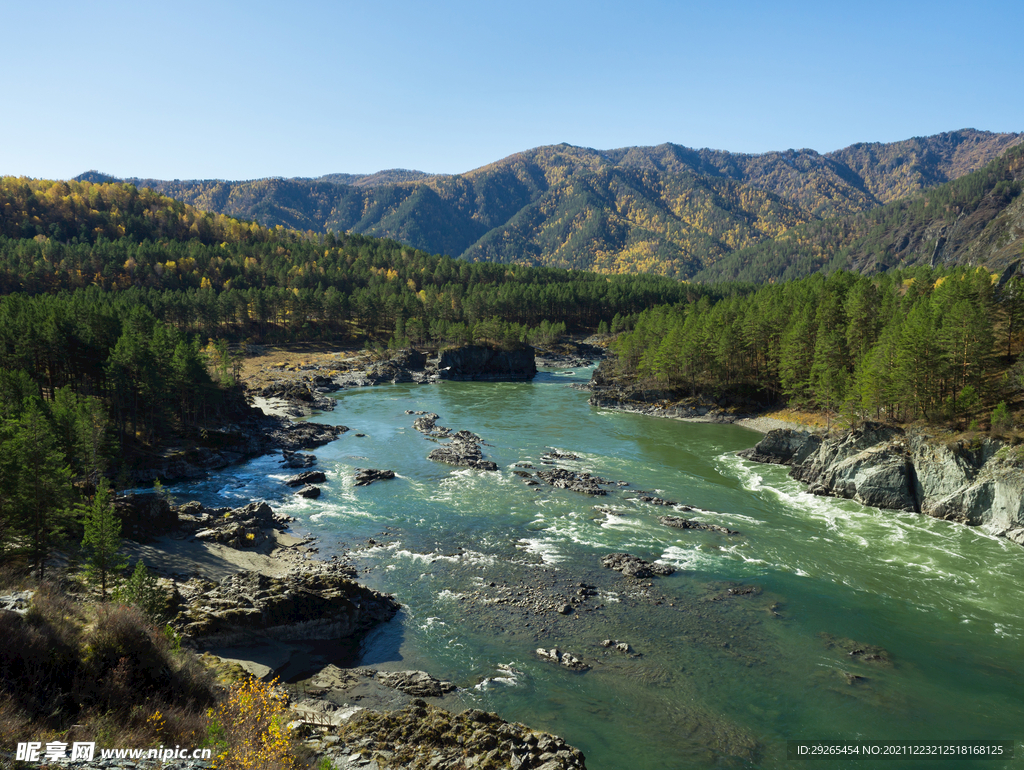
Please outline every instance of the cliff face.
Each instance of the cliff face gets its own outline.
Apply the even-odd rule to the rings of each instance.
[[[794,430],[772,430],[753,449],[740,453],[749,460],[791,465],[791,476],[807,483],[812,493],[854,499],[866,505],[921,513],[974,526],[1024,545],[1024,469],[1008,459],[999,442],[989,439],[968,443],[963,441],[944,443],[915,432],[869,423],[857,429],[822,437]]]
[[[531,380],[537,373],[533,347],[509,351],[494,349],[483,346],[466,346],[460,348],[445,350],[440,353],[437,368],[440,379],[459,380]]]

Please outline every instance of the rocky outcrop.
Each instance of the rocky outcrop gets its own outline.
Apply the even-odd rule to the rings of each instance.
[[[615,553],[604,556],[601,561],[602,566],[618,571],[627,577],[648,578],[673,574],[675,570],[672,566],[648,562],[640,558],[627,553]]]
[[[310,467],[316,463],[316,456],[287,449],[282,451],[283,459],[283,464],[290,468],[306,468]]]
[[[480,447],[481,437],[468,431],[461,430],[451,436],[450,442],[431,451],[428,455],[428,459],[456,466],[474,468],[480,470],[497,471],[498,467],[495,462],[484,460]]]
[[[598,485],[610,482],[583,472],[576,472],[563,469],[539,470],[536,475],[550,485],[555,487],[593,496],[607,496],[607,491]]]
[[[336,733],[341,738],[324,753],[337,770],[374,767],[380,770],[462,770],[466,768],[517,768],[521,770],[585,770],[585,759],[582,753],[555,736],[533,730],[519,723],[507,723],[495,714],[472,709],[456,715],[418,699],[399,711],[383,712],[366,709],[358,711]]]
[[[536,376],[537,370],[533,348],[528,346],[514,350],[502,350],[484,346],[472,345],[441,351],[437,361],[437,374],[441,379],[456,380],[473,380],[510,381],[529,380]]]
[[[907,432],[896,427],[867,422],[859,428],[818,438],[795,431],[771,431],[752,449],[740,454],[752,460],[792,465],[791,476],[807,483],[812,493],[848,498],[875,507],[918,512],[971,525],[1024,544],[1024,470],[1009,450],[993,439],[942,441],[918,431]]]
[[[808,457],[820,447],[821,441],[820,436],[803,431],[789,429],[771,430],[754,448],[740,452],[740,456],[753,461],[763,463],[790,465],[794,466],[802,464]]]
[[[370,671],[363,669],[362,672],[371,674],[384,685],[398,690],[403,693],[417,697],[439,697],[458,689],[453,683],[438,679],[425,672],[413,670],[396,672]]]
[[[122,523],[122,532],[124,536],[141,543],[172,531],[178,524],[178,517],[166,498],[154,493],[132,494],[114,499],[115,510]]]
[[[202,646],[249,644],[265,637],[281,640],[318,639],[337,639],[361,632],[390,619],[398,612],[399,604],[392,598],[354,582],[350,569],[335,564],[315,563],[282,578],[246,571],[231,575],[218,584],[196,578],[178,587],[187,604],[171,623],[177,630]]]
[[[366,486],[376,481],[396,478],[394,470],[380,469],[367,469],[357,468],[357,472],[355,475],[355,486]]]
[[[197,540],[220,543],[238,549],[258,548],[269,542],[267,534],[273,530],[283,530],[292,518],[277,513],[265,502],[255,502],[236,509],[221,508],[217,509],[206,508],[194,501],[177,508],[177,522],[179,527],[186,531],[191,530]]]

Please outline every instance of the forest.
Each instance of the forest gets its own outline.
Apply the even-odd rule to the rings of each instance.
[[[248,343],[332,340],[358,344],[444,346],[477,341],[512,347],[555,336],[567,328],[580,331],[612,323],[617,329],[646,308],[721,293],[647,275],[609,277],[576,271],[471,263],[421,252],[396,242],[357,235],[314,234],[260,226],[204,212],[135,186],[2,178],[0,188],[0,554],[15,541],[26,547],[33,563],[40,566],[49,544],[77,520],[72,514],[101,474],[119,478],[133,459],[173,442],[199,442],[239,400],[231,390],[233,351]]]
[[[842,270],[764,287],[715,302],[706,297],[692,303],[659,306],[640,314],[632,330],[620,335],[613,344],[618,375],[656,389],[674,390],[684,394],[742,393],[763,401],[846,415],[851,423],[860,418],[904,422],[920,419],[958,424],[963,428],[980,417],[982,402],[1024,390],[1024,372],[1010,366],[1020,351],[1024,304],[1024,280],[1017,274],[999,287],[995,276],[983,268],[930,268],[926,266],[868,277]],[[993,420],[1010,419],[1004,402]]]

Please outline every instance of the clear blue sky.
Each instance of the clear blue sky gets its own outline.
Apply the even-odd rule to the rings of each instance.
[[[662,2],[447,0],[306,1],[52,2],[4,3],[2,118],[0,122],[0,174],[64,179],[93,168],[118,176],[242,179],[405,168],[452,173],[466,171],[528,148],[562,142],[601,149],[666,142],[750,153],[808,147],[825,153],[860,141],[892,141],[967,127],[995,131],[1024,131],[1024,90],[1019,32],[1024,28],[1024,4],[1018,0],[959,2]]]

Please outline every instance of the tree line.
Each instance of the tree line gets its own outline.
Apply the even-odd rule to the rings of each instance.
[[[696,393],[743,393],[770,401],[872,418],[905,421],[917,419],[954,420],[976,412],[993,372],[1006,368],[1019,347],[1024,308],[1024,280],[1017,276],[997,290],[994,276],[982,268],[933,269],[925,267],[868,277],[843,271],[761,288],[714,302],[706,297],[692,303],[659,306],[640,314],[632,330],[619,336],[614,345],[618,375],[659,387]]]

